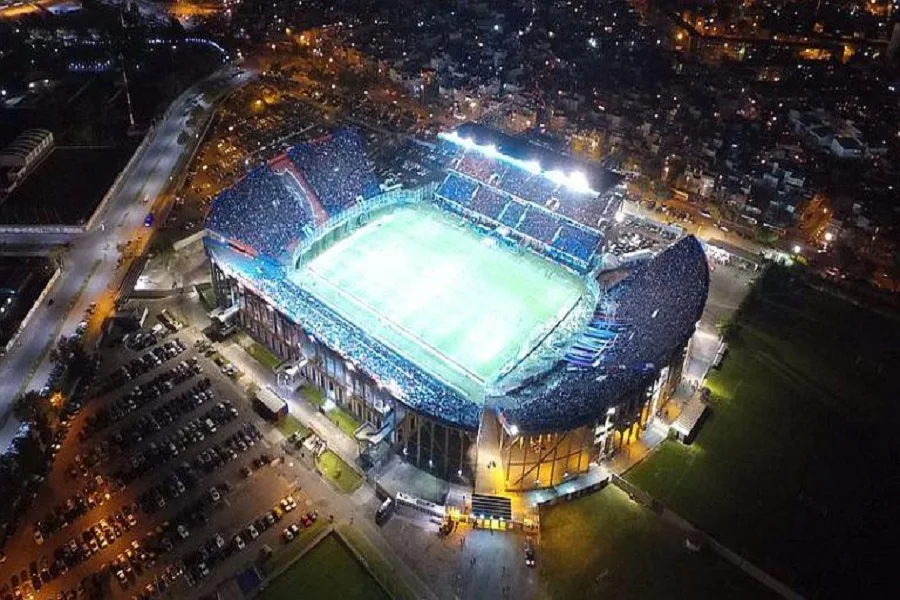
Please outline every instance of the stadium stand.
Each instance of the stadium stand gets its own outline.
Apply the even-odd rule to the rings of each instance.
[[[550,245],[561,225],[559,219],[548,213],[538,208],[530,207],[520,222],[519,229],[523,234]]]
[[[284,275],[283,267],[234,251],[228,245],[206,238],[205,242],[207,251],[215,262],[252,287],[259,294],[297,323],[326,343],[329,347],[339,349],[342,354],[378,381],[400,391],[402,401],[413,409],[422,411],[447,423],[469,427],[477,427],[480,410],[478,406],[370,336],[363,330],[342,318],[314,297],[288,280]]]
[[[293,195],[286,189],[282,178],[272,172],[267,164],[251,172],[236,185],[222,193],[214,202],[207,219],[208,229],[232,241],[273,258],[277,258],[288,248],[308,234],[308,228],[313,221],[311,209],[302,197]]]
[[[500,216],[500,221],[505,225],[513,229],[517,229],[521,216],[525,213],[526,209],[525,205],[515,200],[511,200],[509,202]]]
[[[441,184],[437,192],[441,196],[447,199],[462,205],[468,205],[472,198],[477,187],[476,183],[470,179],[453,173],[451,173]]]
[[[605,319],[615,318],[616,334],[604,344],[596,365],[579,367],[565,360],[540,377],[497,401],[506,418],[524,431],[543,431],[570,428],[590,422],[625,394],[642,389],[671,358],[684,347],[702,313],[709,287],[709,276],[704,251],[695,237],[686,237],[655,258],[634,271],[609,292],[609,296],[618,304],[614,316],[604,315]]]
[[[598,233],[563,223],[556,238],[553,242],[553,247],[567,254],[585,262],[589,261],[602,240]]]
[[[474,200],[471,207],[477,212],[489,218],[494,221],[497,221],[500,214],[510,199],[484,186],[479,186],[475,193]]]
[[[359,199],[368,198],[378,193],[378,181],[368,161],[362,141],[354,129],[344,128],[329,136],[313,142],[299,145],[288,150],[287,155],[301,171],[321,201],[324,208],[329,215],[334,216],[353,204]]]
[[[362,142],[355,130],[344,128],[325,138],[296,146],[267,164],[252,171],[239,182],[216,197],[207,219],[207,229],[249,250],[282,261],[287,252],[316,228],[355,204],[358,200],[372,197],[379,192],[377,179],[369,165]]]

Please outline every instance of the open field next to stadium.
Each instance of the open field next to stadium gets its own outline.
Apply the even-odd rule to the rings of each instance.
[[[294,278],[339,313],[441,379],[470,392],[470,381],[485,381],[542,339],[542,332],[556,324],[580,299],[586,286],[575,276],[541,258],[502,248],[436,210],[423,207],[404,207],[377,218],[327,249],[297,273]]]
[[[707,383],[713,394],[711,415],[691,447],[670,441],[627,474],[627,478],[716,538],[801,593],[811,597],[857,596],[878,590],[892,567],[887,562],[897,532],[892,507],[898,489],[894,459],[900,446],[896,434],[900,323],[808,286],[786,269],[771,269],[750,294],[736,321],[736,330],[721,370],[712,373]]]
[[[601,491],[551,508],[541,515],[541,539],[537,559],[542,585],[542,597],[555,599],[602,598],[668,599],[673,598],[768,598],[767,590],[737,568],[707,549],[699,553],[691,553],[684,545],[685,536],[681,530],[632,500],[619,488],[609,486]]]
[[[283,600],[299,598],[339,598],[343,600],[387,600],[389,597],[376,581],[356,559],[348,548],[347,549],[334,532],[322,539],[319,543],[268,586],[259,596],[263,600]]]

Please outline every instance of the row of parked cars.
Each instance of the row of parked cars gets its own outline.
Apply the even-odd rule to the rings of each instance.
[[[217,432],[219,426],[223,425],[237,417],[237,411],[220,411],[217,407],[213,407],[200,416],[196,417],[182,427],[157,442],[153,440],[145,450],[138,450],[130,456],[127,464],[113,473],[113,477],[118,481],[126,485],[154,469],[162,466],[186,451],[190,447],[203,441],[207,435],[211,435]]]
[[[39,562],[32,560],[29,571],[23,569],[21,573],[12,577],[10,583],[14,597],[28,596],[27,583],[35,591],[39,591],[45,584],[66,573],[72,568],[84,562],[94,554],[107,547],[138,523],[134,506],[125,506],[108,518],[104,518],[84,530],[80,537],[73,537],[67,543],[55,548],[52,554],[52,562],[42,555]]]
[[[178,419],[190,413],[204,404],[213,401],[215,397],[214,392],[210,389],[208,380],[202,380],[186,391],[154,408],[148,413],[140,417],[137,421],[126,426],[105,438],[108,445],[120,452],[150,439],[157,433]]]
[[[69,526],[73,522],[95,507],[103,504],[110,494],[110,489],[105,479],[98,475],[93,478],[88,479],[83,488],[64,501],[56,505],[40,520],[35,523],[34,539],[37,544],[42,544],[46,539]]]
[[[184,369],[176,367],[166,372],[158,374],[150,381],[135,387],[130,392],[106,407],[100,409],[86,420],[85,426],[78,436],[82,442],[95,434],[114,424],[138,408],[138,407],[172,389],[185,374]],[[120,387],[119,383],[114,383],[112,387]]]

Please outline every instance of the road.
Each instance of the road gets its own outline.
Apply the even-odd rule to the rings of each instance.
[[[89,304],[96,301],[100,304],[101,314],[111,309],[114,303],[114,291],[127,268],[118,266],[119,245],[139,237],[144,248],[152,232],[143,226],[148,211],[159,208],[142,202],[145,198],[158,199],[175,176],[181,158],[193,151],[192,144],[182,146],[177,141],[180,133],[188,129],[188,115],[198,94],[202,94],[202,104],[208,112],[227,93],[254,77],[249,71],[232,78],[233,69],[226,68],[190,88],[172,103],[164,118],[155,127],[152,137],[115,194],[111,198],[89,230],[72,242],[70,249],[65,257],[61,276],[35,312],[15,348],[10,350],[0,363],[0,424],[4,421],[14,399],[26,389],[41,389],[52,367],[47,359],[49,350],[61,334],[72,334]],[[0,448],[5,449],[12,426],[7,426],[0,435]]]

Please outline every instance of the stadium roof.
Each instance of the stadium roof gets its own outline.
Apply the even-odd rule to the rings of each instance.
[[[626,331],[603,356],[600,364],[594,368],[572,370],[562,363],[531,384],[494,401],[508,421],[523,431],[565,430],[593,422],[624,395],[639,392],[685,346],[702,314],[708,293],[709,273],[705,255],[699,240],[689,235],[649,262],[637,268],[611,291],[610,295],[618,305],[615,318],[626,326]]]
[[[471,140],[480,146],[494,146],[501,155],[525,162],[537,162],[545,172],[557,170],[567,172],[574,169],[584,174],[591,189],[601,194],[618,184],[623,177],[595,163],[582,161],[538,145],[522,137],[513,136],[493,128],[477,123],[466,123],[459,126],[454,132],[459,138]]]

